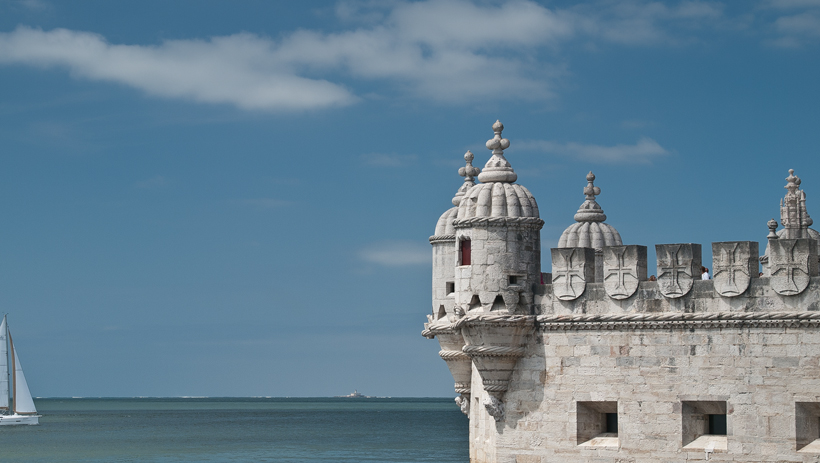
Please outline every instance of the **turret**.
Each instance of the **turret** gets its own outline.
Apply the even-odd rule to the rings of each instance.
[[[580,207],[574,217],[576,223],[568,227],[562,234],[559,240],[558,248],[586,247],[595,249],[595,264],[594,281],[599,283],[603,282],[603,246],[621,246],[623,241],[615,228],[604,222],[607,218],[595,197],[601,193],[600,187],[594,186],[595,175],[590,171],[586,178],[588,184],[584,189],[585,200]]]
[[[478,311],[482,312],[528,314],[533,313],[533,287],[540,282],[540,230],[545,222],[539,218],[538,206],[532,194],[524,187],[514,183],[517,176],[504,156],[504,150],[510,146],[510,141],[502,137],[503,125],[498,120],[493,126],[495,136],[485,144],[493,154],[478,177],[482,183],[470,188],[460,202],[455,223],[456,240],[455,303],[466,312]]]
[[[474,158],[472,151],[467,151],[464,156],[466,165],[458,170],[460,176],[464,177],[464,181],[452,199],[453,207],[442,214],[437,223],[434,234],[429,240],[433,248],[433,275],[432,284],[433,320],[438,320],[454,314],[455,290],[456,243],[455,229],[453,223],[457,216],[458,206],[465,195],[475,184],[474,178],[481,170],[471,165]]]

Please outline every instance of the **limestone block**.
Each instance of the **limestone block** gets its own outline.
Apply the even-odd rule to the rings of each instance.
[[[800,294],[808,287],[811,277],[818,275],[817,260],[817,242],[812,239],[769,239],[769,267],[771,275],[770,280],[771,287],[779,294],[789,296]]]
[[[606,293],[614,299],[619,300],[626,299],[633,295],[639,286],[639,282],[647,280],[647,246],[629,245],[627,246],[611,246],[603,248],[603,282]]]
[[[553,293],[561,300],[574,300],[583,294],[587,283],[594,283],[595,261],[595,251],[591,248],[551,248],[552,259]]]
[[[666,298],[678,298],[687,294],[692,288],[695,280],[701,280],[701,245],[693,243],[681,243],[679,244],[662,244],[656,245],[658,279],[658,285],[661,292]]]
[[[713,276],[715,291],[722,296],[729,297],[734,297],[744,293],[749,286],[752,279],[758,277],[758,260],[759,246],[757,242],[747,241],[734,241],[730,242],[712,242],[713,266]]]

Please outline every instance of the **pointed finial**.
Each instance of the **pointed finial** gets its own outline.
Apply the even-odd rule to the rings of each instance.
[[[799,187],[801,183],[801,179],[794,175],[794,169],[789,169],[789,176],[786,178],[787,184],[784,188],[788,190],[790,194],[795,194]]]
[[[777,239],[779,238],[776,232],[776,231],[778,224],[776,220],[772,218],[768,221],[767,225],[769,229],[769,233],[767,236],[768,239]]]
[[[474,177],[479,174],[482,170],[473,166],[472,163],[474,156],[472,152],[468,150],[464,156],[466,163],[464,167],[459,168],[458,172],[460,176],[465,177],[464,182],[458,190],[455,196],[452,200],[452,203],[457,207],[460,203],[461,199],[472,186],[475,186]]]
[[[578,222],[603,222],[607,219],[601,207],[597,202],[595,197],[601,193],[600,187],[594,186],[595,175],[590,171],[586,177],[588,184],[583,190],[586,200],[581,206],[573,218]]]
[[[493,125],[494,137],[486,142],[486,147],[492,151],[492,156],[478,177],[480,181],[485,183],[498,182],[512,183],[518,178],[510,164],[504,157],[504,150],[510,147],[510,141],[502,136],[504,126],[498,119]]]

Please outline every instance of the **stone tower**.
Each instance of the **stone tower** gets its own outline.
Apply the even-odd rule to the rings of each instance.
[[[540,231],[544,222],[539,217],[538,206],[532,194],[524,187],[514,183],[518,177],[504,156],[504,150],[510,146],[510,141],[502,137],[503,125],[498,121],[492,126],[495,136],[485,144],[493,154],[478,177],[481,183],[469,189],[459,204],[455,223],[457,265],[455,271],[455,303],[466,312],[517,314],[531,314],[533,310],[533,287],[540,282]]]

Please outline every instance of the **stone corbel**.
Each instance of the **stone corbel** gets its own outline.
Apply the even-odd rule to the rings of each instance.
[[[462,351],[470,357],[481,377],[484,390],[489,394],[483,404],[491,416],[497,421],[501,421],[504,416],[503,398],[507,390],[518,359],[524,356],[526,349],[525,345],[527,337],[533,332],[535,319],[533,316],[510,315],[486,315],[482,314],[463,318],[454,323],[454,327],[460,327],[465,343]]]
[[[455,400],[463,413],[469,414],[469,409],[471,388],[472,366],[471,358],[462,351],[465,342],[460,330],[448,323],[427,323],[422,334],[427,338],[438,338],[441,349],[439,355],[446,363],[454,380],[454,391],[460,395]]]

